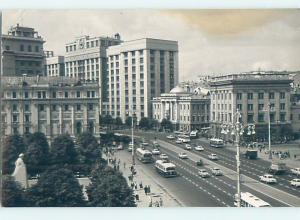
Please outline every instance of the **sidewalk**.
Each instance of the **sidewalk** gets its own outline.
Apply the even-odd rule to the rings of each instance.
[[[152,200],[152,207],[175,207],[184,206],[180,202],[175,199],[171,194],[167,192],[168,191],[156,181],[148,175],[146,171],[143,169],[143,165],[138,162],[135,166],[136,174],[133,179],[133,183],[136,184],[136,187],[133,187],[134,191],[134,194],[139,196],[139,200],[136,200],[137,207],[149,207]],[[131,185],[132,181],[129,181],[128,176],[132,175],[130,170],[131,162],[131,154],[125,150],[115,152],[114,156],[117,162],[120,158],[120,167],[119,165],[120,170],[123,174],[127,181],[129,186]],[[144,188],[146,185],[150,186],[150,192],[147,196],[145,193]],[[142,183],[142,188],[140,187],[140,183]],[[125,167],[123,166],[125,161]]]
[[[277,144],[271,145],[271,150],[277,152],[287,152],[287,150],[290,154],[290,158],[280,159],[279,159],[278,155],[272,155],[273,157],[272,161],[275,162],[280,162],[284,163],[289,167],[300,167],[300,145],[297,143],[293,143],[289,144]],[[261,152],[259,150],[258,153],[258,157],[263,160],[267,161],[271,161],[269,159],[269,155],[267,151],[268,150],[268,146],[267,145],[265,150],[264,148]],[[226,148],[232,151],[236,152],[236,148],[231,144],[225,144]],[[203,138],[202,138],[197,139],[203,142],[208,143],[209,143],[209,139]],[[242,151],[245,148],[241,148]],[[296,159],[295,157],[296,154]]]

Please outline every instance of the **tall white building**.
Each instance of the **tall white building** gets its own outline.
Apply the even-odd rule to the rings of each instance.
[[[66,44],[65,49],[66,49],[65,60],[65,76],[78,78],[81,79],[93,81],[98,81],[100,88],[100,106],[102,106],[102,102],[108,101],[108,90],[107,86],[108,82],[107,75],[107,59],[106,50],[109,46],[116,45],[121,43],[120,35],[116,33],[114,37],[96,37],[82,36],[75,39],[75,41]]]
[[[156,39],[144,38],[145,39],[140,39],[124,42],[119,45],[109,47],[107,50],[109,70],[109,99],[108,114],[115,118],[120,116],[124,122],[128,114],[131,115],[131,109],[136,115],[139,121],[142,117],[152,117],[151,99],[154,97],[158,97],[162,93],[168,92],[178,84],[178,41],[173,41]]]
[[[51,77],[58,76],[64,76],[65,74],[65,65],[64,56],[54,56],[54,52],[52,51],[45,51],[46,59],[46,63],[45,68],[46,76],[53,76]]]

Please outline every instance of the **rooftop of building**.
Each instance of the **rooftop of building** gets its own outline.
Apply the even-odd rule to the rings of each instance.
[[[98,82],[96,81],[85,80],[81,80],[77,78],[73,78],[62,76],[52,76],[54,77],[46,76],[42,76],[30,77],[26,76],[20,77],[7,77],[3,76],[2,79],[1,84],[2,88],[18,87],[37,86],[53,86],[66,87],[71,86],[69,87],[84,86],[88,86],[86,85],[94,86],[98,86]]]
[[[37,39],[42,40],[42,37],[38,35],[38,32],[33,29],[35,28],[29,27],[20,26],[18,23],[16,26],[13,26],[9,28],[8,33],[6,36],[4,33],[3,37],[20,38],[33,38]]]
[[[119,33],[117,33],[113,36],[100,36],[92,37],[88,35],[84,35],[76,37],[74,41],[67,43],[66,42],[66,46],[71,45],[75,43],[77,43],[77,41],[83,40],[87,41],[100,40],[98,39],[103,40],[108,39],[112,41],[116,41],[121,42],[121,37]]]
[[[214,85],[214,83],[223,82],[231,82],[236,81],[234,82],[245,81],[250,81],[248,82],[255,81],[277,81],[281,80],[282,81],[291,82],[292,78],[289,72],[266,71],[262,72],[263,71],[254,71],[252,72],[247,72],[231,74],[228,74],[220,76],[212,77],[209,81],[210,85]]]

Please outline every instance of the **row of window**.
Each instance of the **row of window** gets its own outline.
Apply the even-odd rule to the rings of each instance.
[[[228,122],[232,122],[232,115],[231,113],[225,114],[227,113],[222,114],[218,113],[217,116],[215,112],[212,112],[212,120],[215,121],[224,122],[222,121]],[[247,122],[250,123],[255,123],[254,118],[254,114],[247,114]],[[265,114],[263,113],[259,113],[258,116],[258,122],[265,122]],[[279,118],[281,119],[278,121],[282,122],[285,122],[286,120],[286,113],[280,113]],[[270,121],[275,123],[276,113],[270,113]],[[267,118],[266,119],[267,121]]]
[[[92,41],[88,41],[84,43],[85,42],[79,42],[79,47],[80,49],[87,48],[99,47],[100,46],[106,47],[120,44],[116,41],[106,40],[94,40]],[[66,52],[76,51],[77,49],[76,44],[72,45],[66,46]],[[98,44],[100,43],[101,45]]]
[[[232,105],[230,104],[228,104],[228,109],[227,108],[227,104],[218,104],[217,106],[217,110],[228,110],[232,110]],[[254,109],[254,104],[247,104],[247,110],[249,111],[253,111]],[[258,110],[260,111],[265,110],[265,105],[263,104],[258,104]],[[280,110],[285,110],[286,108],[286,107],[285,103],[280,103]],[[243,105],[241,104],[237,104],[237,107],[240,111],[243,110]],[[273,102],[271,105],[270,103],[270,108],[273,109],[275,108],[275,104]],[[214,111],[216,106],[214,103],[213,105],[213,109]]]
[[[275,92],[269,92],[268,95],[269,99],[275,99]],[[249,100],[253,100],[253,93],[247,93],[247,99]],[[265,95],[265,93],[258,93],[258,99],[264,99]],[[241,100],[242,99],[242,95],[244,94],[241,93],[237,93],[237,100]],[[280,92],[280,99],[285,99],[285,92]]]
[[[76,91],[76,95],[75,92],[69,92],[65,91],[65,92],[52,92],[52,98],[56,98],[60,97],[69,98],[72,96],[72,97],[81,98],[83,92],[79,91]],[[38,99],[43,99],[47,98],[47,92],[45,91],[37,91],[35,94]],[[96,91],[86,91],[86,97],[89,98],[96,98]],[[11,97],[14,99],[18,98],[18,93],[15,91],[14,90],[11,94]],[[23,96],[25,99],[29,98],[29,92],[27,91],[25,91]],[[10,97],[10,93],[7,93],[7,97]],[[58,95],[56,94],[58,93]],[[21,97],[20,95],[19,97]]]
[[[25,51],[25,48],[27,52],[40,52],[40,47],[36,45],[36,46],[31,45],[27,45],[27,47],[24,46],[26,45],[21,44],[19,50],[23,52]],[[11,46],[7,45],[5,46],[5,50],[10,51],[10,47]]]

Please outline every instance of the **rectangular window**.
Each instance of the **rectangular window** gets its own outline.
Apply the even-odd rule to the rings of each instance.
[[[64,95],[65,98],[68,98],[68,92],[65,92]]]
[[[64,109],[65,111],[69,111],[69,105],[64,105]]]
[[[30,108],[29,104],[25,104],[24,108],[26,112],[27,111],[31,111],[29,110]]]
[[[285,103],[280,103],[280,110],[285,110]]]
[[[45,110],[45,106],[42,104],[40,104],[39,107],[39,111],[44,111]]]
[[[17,104],[14,104],[13,107],[13,111],[15,111],[13,112],[18,111],[18,107]]]
[[[242,110],[242,104],[237,104],[237,110],[238,108],[241,112]]]
[[[18,122],[18,115],[13,115],[13,122]]]
[[[253,111],[253,104],[248,104],[248,111]]]
[[[264,114],[262,113],[261,112],[258,116],[258,122],[264,122]]]
[[[42,98],[42,94],[39,90],[37,94],[39,99]]]
[[[90,91],[87,91],[87,97],[90,98]]]
[[[275,95],[274,92],[270,92],[269,95],[269,99],[274,99]]]
[[[81,111],[81,106],[82,105],[78,104],[76,106],[77,111]]]
[[[79,98],[80,98],[80,91],[76,91],[76,97]]]
[[[253,98],[253,93],[248,93],[247,96],[248,100],[252,100]]]
[[[280,92],[280,99],[285,99],[285,92]]]
[[[241,100],[242,98],[242,93],[237,93],[237,100]]]
[[[15,98],[17,98],[17,94],[14,90],[12,93],[12,97]]]
[[[52,105],[52,111],[56,111],[57,109],[57,105],[53,104],[55,105]]]
[[[24,95],[24,96],[26,100],[29,96],[29,93],[26,91],[25,90]]]
[[[52,98],[56,98],[56,92],[52,92]]]
[[[25,122],[29,122],[30,120],[30,119],[29,115],[25,115]]]
[[[258,108],[259,111],[264,110],[264,104],[260,104],[259,103]]]
[[[46,91],[43,91],[42,94],[42,96],[45,100],[46,96]]]
[[[264,93],[258,93],[258,99],[264,99]]]
[[[94,111],[93,110],[94,105],[93,104],[89,104],[88,106],[88,110],[90,111]]]
[[[286,121],[285,116],[286,114],[285,113],[281,113],[280,116],[280,120],[281,122],[285,122]]]
[[[247,117],[247,122],[249,123],[253,123],[254,122],[253,119],[253,114],[248,114]]]

